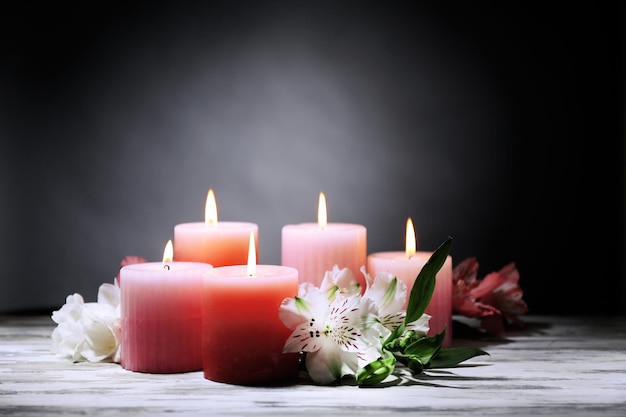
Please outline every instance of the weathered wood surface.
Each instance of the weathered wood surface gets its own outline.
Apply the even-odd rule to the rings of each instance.
[[[134,373],[110,363],[73,363],[56,357],[50,353],[50,334],[55,324],[47,317],[8,317],[0,317],[0,415],[15,416],[131,416],[188,415],[245,416],[258,415],[349,416],[413,415],[432,416],[480,415],[489,416],[626,416],[626,317],[598,318],[525,316],[529,327],[525,331],[508,333],[505,339],[455,339],[455,345],[480,346],[491,355],[473,358],[460,367],[435,371],[413,378],[398,372],[398,377],[383,388],[359,388],[348,382],[333,387],[315,386],[304,378],[296,385],[277,387],[246,387],[216,383],[203,378],[202,372],[165,375]]]

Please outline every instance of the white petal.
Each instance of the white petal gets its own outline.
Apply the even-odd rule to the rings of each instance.
[[[431,316],[427,314],[423,314],[420,318],[413,322],[408,324],[406,327],[406,330],[413,330],[417,332],[421,332],[424,336],[425,335],[427,334],[430,328],[429,327],[429,321],[431,317]]]
[[[368,364],[377,360],[382,356],[382,348],[374,346],[370,346],[362,352],[359,353],[358,358],[358,367],[359,369],[364,367]]]
[[[361,301],[360,296],[351,296],[351,297],[339,299],[331,305],[330,314],[328,318],[328,325],[330,329],[329,337],[343,350],[350,352],[356,352],[365,347],[366,343],[361,332],[360,325],[362,322],[361,314],[359,308]]]
[[[305,303],[296,303],[300,312],[308,317],[314,317],[321,321],[328,313],[329,307],[329,302],[325,294],[319,289],[313,286],[302,286],[307,290],[298,296],[307,302]]]
[[[350,296],[358,293],[360,296],[361,290],[360,285],[354,276],[353,272],[348,268],[339,269],[339,268],[336,264],[332,270],[326,272],[321,284],[320,287],[320,291],[330,297],[327,297],[332,300],[336,295],[336,289],[338,288],[339,292],[345,296]]]
[[[319,350],[325,342],[328,337],[324,333],[323,323],[317,323],[313,318],[308,321],[300,324],[292,333],[287,340],[283,349],[283,353],[292,352],[313,352]]]
[[[107,325],[106,323],[97,321],[91,321],[85,320],[84,325],[86,338],[86,342],[80,346],[80,351],[81,355],[91,362],[97,362],[102,361],[113,356],[117,349],[118,345],[115,335]]]
[[[116,309],[112,306],[107,304],[103,304],[92,302],[88,303],[85,303],[82,311],[81,320],[86,318],[93,321],[99,321],[108,323],[113,321],[119,318],[116,313]]]
[[[361,355],[373,347],[377,352],[382,352],[382,345],[391,333],[392,329],[387,328],[382,321],[381,318],[373,314],[361,314],[359,326],[362,334],[360,354]],[[360,306],[364,306],[362,302]]]
[[[383,316],[395,313],[402,309],[406,299],[407,290],[406,286],[402,281],[397,279],[393,274],[382,272],[375,277],[372,285],[362,297],[372,299],[377,306],[378,310],[378,315]]]
[[[308,321],[313,317],[319,322],[323,322],[328,312],[329,307],[328,300],[317,287],[305,285],[301,285],[298,297],[284,299],[279,308],[279,317],[284,324],[290,329],[294,329],[301,324]]]
[[[381,322],[383,326],[391,331],[395,330],[399,326],[404,322],[405,318],[405,312],[401,311],[396,313],[387,315],[381,318]]]
[[[307,320],[307,316],[303,314],[300,310],[296,305],[297,302],[306,302],[302,299],[298,297],[294,298],[288,298],[284,299],[280,306],[278,311],[279,317],[283,323],[288,328],[293,330],[299,325]]]
[[[78,322],[72,321],[67,321],[59,324],[52,332],[52,344],[51,348],[52,352],[58,356],[68,358],[74,361],[79,361],[84,359],[80,353],[80,346],[85,342],[85,337],[82,326]]]
[[[52,320],[58,323],[66,321],[74,321],[79,320],[82,313],[84,302],[83,298],[80,294],[76,293],[66,297],[66,303],[58,310],[53,312],[51,316]]]
[[[358,364],[358,359],[356,353],[347,353],[338,348],[338,346],[328,340],[324,345],[322,349],[307,354],[306,359],[306,365],[308,373],[316,383],[325,385],[330,384],[341,378],[342,376],[352,374],[356,371]]]
[[[121,355],[122,349],[121,351],[121,346],[118,345],[118,347],[114,353],[112,357],[112,362],[117,363],[121,363]]]
[[[119,287],[115,285],[107,283],[104,283],[99,287],[97,301],[98,303],[103,304],[109,305],[115,308],[120,305],[120,298],[121,296]]]

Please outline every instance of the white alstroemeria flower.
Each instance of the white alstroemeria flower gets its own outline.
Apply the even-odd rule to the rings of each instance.
[[[86,360],[92,362],[107,361],[120,362],[121,323],[120,304],[120,288],[116,285],[106,283],[101,285],[99,289],[97,302],[85,303],[83,297],[79,294],[74,294],[67,297],[66,302],[60,309],[52,313],[52,320],[58,323],[52,334],[52,350],[56,355],[69,358],[74,362]]]
[[[335,298],[337,294],[341,294],[342,296],[347,297],[357,294],[361,295],[361,288],[352,271],[348,268],[339,269],[339,268],[336,264],[332,270],[326,272],[320,285],[320,289],[327,297],[331,302]]]
[[[359,328],[360,318],[359,306],[360,302],[360,293],[346,297],[336,293],[331,302],[328,298],[327,293],[309,283],[302,283],[299,288],[299,296],[285,299],[279,309],[279,316],[285,325],[294,331],[284,345],[283,352],[307,352],[306,359],[307,370],[312,379],[319,384],[329,384],[346,375],[354,374],[360,362],[368,363],[378,358],[378,350],[371,348],[379,341],[366,339]]]
[[[392,331],[405,321],[406,312],[403,308],[407,295],[407,288],[403,281],[397,279],[393,274],[386,272],[379,272],[373,280],[364,268],[361,268],[361,272],[365,275],[367,287],[362,299],[361,309],[363,318],[366,323],[371,323],[371,320],[366,319],[367,312],[370,316],[377,317],[379,322],[385,327],[381,333],[378,328],[373,328],[374,331],[379,331],[381,339],[386,339]],[[424,313],[419,319],[406,325],[406,330],[413,330],[425,336],[429,330],[429,320],[432,317]],[[364,329],[370,329],[370,326],[364,326]]]
[[[81,326],[78,323],[82,314],[84,303],[83,297],[80,294],[76,293],[66,297],[66,302],[59,310],[52,312],[52,320],[58,324],[52,333],[52,350],[56,355],[69,358],[73,361],[78,361],[81,359],[78,347],[84,338]]]

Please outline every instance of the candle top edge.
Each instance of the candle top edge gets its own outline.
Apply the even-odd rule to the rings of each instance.
[[[353,223],[331,222],[327,223],[324,229],[321,229],[317,222],[303,222],[305,223],[290,224],[284,225],[282,229],[309,230],[340,230],[357,229],[361,229],[365,230],[366,229],[365,225]]]
[[[176,225],[175,224],[175,228],[190,229],[195,229],[200,228],[208,230],[214,229],[227,228],[249,228],[258,229],[258,224],[250,222],[236,221],[219,221],[215,223],[207,225],[203,222],[197,221],[199,222],[190,222],[180,223]]]
[[[404,260],[409,261],[428,260],[434,252],[430,251],[418,251],[409,258],[406,254],[406,251],[397,250],[399,251],[389,251],[377,252],[369,254],[367,258],[379,258],[391,260]],[[447,258],[451,259],[451,255],[448,255]]]
[[[263,278],[298,277],[298,270],[292,267],[279,265],[259,264],[256,267],[256,274],[252,276],[247,275],[247,265],[230,265],[217,267],[209,269],[203,272],[203,277],[208,277],[220,279],[248,279]]]
[[[152,262],[148,262],[126,265],[121,268],[122,269],[137,271],[151,271],[168,270],[164,265],[169,265],[169,270],[178,271],[200,269],[213,269],[212,264],[198,262],[184,261],[172,261],[163,263],[162,261],[156,261]]]

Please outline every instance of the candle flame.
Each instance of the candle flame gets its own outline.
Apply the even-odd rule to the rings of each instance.
[[[319,196],[318,211],[318,224],[320,229],[323,230],[326,228],[327,224],[327,213],[326,200],[325,196],[323,192],[320,192]]]
[[[405,248],[406,254],[409,259],[416,253],[416,238],[413,223],[410,216],[407,221],[406,228],[406,244]]]
[[[172,262],[173,258],[173,245],[171,240],[168,240],[168,241],[164,249],[163,256],[163,261],[164,267],[168,262]]]
[[[207,226],[212,225],[216,225],[218,221],[217,213],[217,209],[215,197],[213,189],[209,189],[207,197],[205,207],[205,225]]]
[[[254,232],[250,231],[249,246],[248,256],[247,271],[247,276],[256,276],[256,250],[255,245]]]

